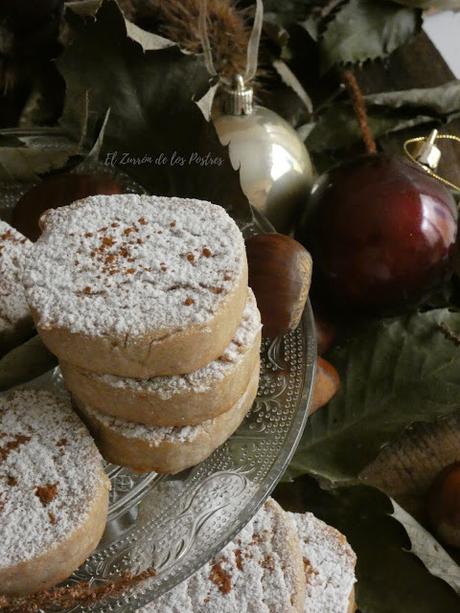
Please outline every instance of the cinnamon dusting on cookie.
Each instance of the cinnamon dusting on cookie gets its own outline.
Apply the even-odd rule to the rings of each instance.
[[[57,494],[57,483],[52,484],[48,484],[41,486],[37,486],[35,490],[35,494],[40,500],[43,506],[47,506],[53,501]]]
[[[274,559],[273,561],[273,556],[269,554],[268,554],[266,555],[265,555],[261,562],[261,565],[263,568],[272,572],[275,570]]]
[[[0,448],[0,463],[6,460],[11,452],[17,449],[22,445],[31,440],[30,436],[19,434],[14,437],[12,441],[10,441],[4,446]]]
[[[238,570],[242,571],[243,569],[243,558],[241,549],[238,548],[234,550],[235,560],[236,566]]]
[[[155,569],[148,569],[136,575],[128,572],[123,573],[120,577],[113,581],[97,586],[85,581],[81,581],[70,586],[58,587],[42,591],[27,597],[6,597],[0,596],[0,611],[7,613],[34,613],[51,606],[67,609],[79,605],[83,606],[94,604],[104,599],[117,596],[140,583],[156,575]]]
[[[46,231],[33,246],[33,257],[29,258],[23,278],[29,303],[39,317],[39,327],[58,326],[71,332],[97,336],[106,334],[139,336],[152,330],[177,331],[194,324],[204,324],[212,319],[227,295],[234,291],[246,270],[246,261],[243,237],[236,224],[222,208],[208,202],[188,199],[119,194],[110,196],[93,196],[64,207],[51,210],[46,216]],[[168,295],[168,288],[175,285],[181,288],[175,296]],[[189,287],[183,288],[185,279]]]
[[[231,577],[229,573],[223,569],[220,562],[217,562],[212,566],[209,578],[216,586],[220,592],[224,594],[228,594],[231,590],[232,586]]]

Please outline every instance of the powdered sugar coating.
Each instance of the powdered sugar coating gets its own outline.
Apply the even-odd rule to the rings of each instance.
[[[83,412],[94,418],[108,428],[114,431],[124,437],[134,439],[139,439],[154,447],[156,447],[164,443],[172,443],[174,444],[192,442],[199,436],[209,431],[220,416],[206,420],[197,425],[191,426],[148,426],[134,422],[130,422],[123,419],[104,414],[97,410],[92,408],[85,404],[83,407]],[[242,405],[247,399],[247,391],[230,410],[238,412]]]
[[[304,560],[306,579],[306,594],[305,613],[344,613],[348,612],[350,594],[356,579],[354,571],[356,561],[356,557],[353,551],[342,534],[310,513],[301,514],[289,513],[290,518],[295,522],[301,543],[302,553]]]
[[[0,333],[13,329],[19,321],[30,319],[30,311],[26,300],[22,281],[23,267],[25,258],[32,245],[30,241],[4,221],[0,220]]]
[[[215,385],[217,381],[224,379],[233,371],[253,344],[261,327],[260,315],[253,292],[249,288],[248,296],[241,322],[233,338],[220,358],[202,368],[187,375],[161,376],[145,379],[125,378],[107,374],[100,374],[87,371],[87,376],[113,388],[122,388],[157,395],[163,400],[171,399],[175,394],[187,392],[199,393],[207,391]]]
[[[295,589],[293,573],[291,566],[291,538],[295,530],[291,520],[270,499],[240,533],[236,539],[228,545],[215,557],[187,580],[183,582],[161,597],[156,602],[142,610],[145,613],[152,611],[160,613],[291,613],[294,609],[290,600]]]
[[[44,217],[45,229],[28,259],[24,279],[28,301],[38,314],[41,327],[62,327],[74,333],[82,333],[90,336],[109,335],[142,335],[153,331],[166,334],[185,329],[194,324],[205,324],[212,318],[227,295],[237,287],[245,266],[245,251],[243,238],[236,224],[221,207],[200,200],[125,194],[119,195],[90,197],[67,206],[49,211]]]
[[[85,520],[90,505],[104,478],[101,457],[86,428],[72,410],[69,402],[43,390],[25,390],[12,392],[0,397],[0,568],[8,567],[43,554],[58,543],[68,538]]]

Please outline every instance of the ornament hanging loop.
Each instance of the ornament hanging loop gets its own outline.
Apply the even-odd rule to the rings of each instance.
[[[445,185],[456,192],[460,192],[460,186],[443,177],[436,172],[441,156],[441,152],[435,144],[437,140],[451,140],[460,143],[460,137],[450,134],[439,134],[437,130],[433,130],[428,137],[417,137],[406,140],[403,145],[406,156],[432,176]],[[417,145],[411,148],[410,145]]]
[[[209,74],[213,77],[218,76],[218,74],[213,61],[212,50],[209,38],[207,23],[207,0],[201,0],[199,16],[199,29],[200,39],[203,50],[205,64]]]
[[[263,24],[263,0],[256,0],[256,10],[254,18],[253,26],[249,40],[247,50],[247,59],[246,70],[244,76],[244,81],[247,83],[253,80],[257,73],[258,61],[258,55]]]
[[[248,43],[246,66],[244,75],[235,75],[235,79],[242,78],[244,85],[253,80],[257,72],[259,47],[263,24],[263,0],[256,0],[256,10],[252,29]],[[204,59],[207,70],[212,77],[218,77],[220,81],[228,87],[234,87],[235,83],[230,82],[219,74],[215,67],[209,35],[207,21],[207,0],[201,0],[199,18],[199,32],[204,55]]]

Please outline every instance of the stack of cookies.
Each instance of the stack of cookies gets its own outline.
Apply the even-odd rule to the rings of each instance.
[[[43,233],[28,260],[24,276],[25,291],[38,331],[47,347],[58,356],[66,384],[80,413],[88,425],[106,460],[140,471],[175,473],[200,462],[233,433],[251,407],[257,392],[259,373],[260,317],[254,297],[247,285],[247,263],[243,238],[236,224],[221,207],[206,202],[189,199],[127,195],[89,197],[69,206],[48,211],[42,218]]]

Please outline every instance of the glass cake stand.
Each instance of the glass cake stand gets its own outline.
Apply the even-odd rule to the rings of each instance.
[[[313,389],[316,349],[313,314],[308,302],[297,330],[272,341],[263,340],[261,356],[262,367],[258,394],[251,411],[235,434],[206,460],[194,468],[174,476],[163,476],[153,473],[137,474],[125,468],[109,464],[105,467],[112,483],[108,521],[104,536],[96,551],[65,584],[87,581],[94,587],[109,583],[129,572],[136,574],[152,566],[156,572],[155,576],[121,594],[88,607],[78,605],[64,611],[120,612],[134,611],[147,604],[192,574],[227,544],[250,519],[270,493],[287,467],[302,434],[307,419],[309,399]],[[6,218],[17,199],[31,184],[0,184],[0,217]],[[58,368],[25,385],[49,388],[61,394],[66,394]],[[272,230],[268,223],[256,212],[254,221],[241,228],[245,236]],[[127,191],[144,191],[126,178]],[[46,611],[63,611],[55,606]]]

